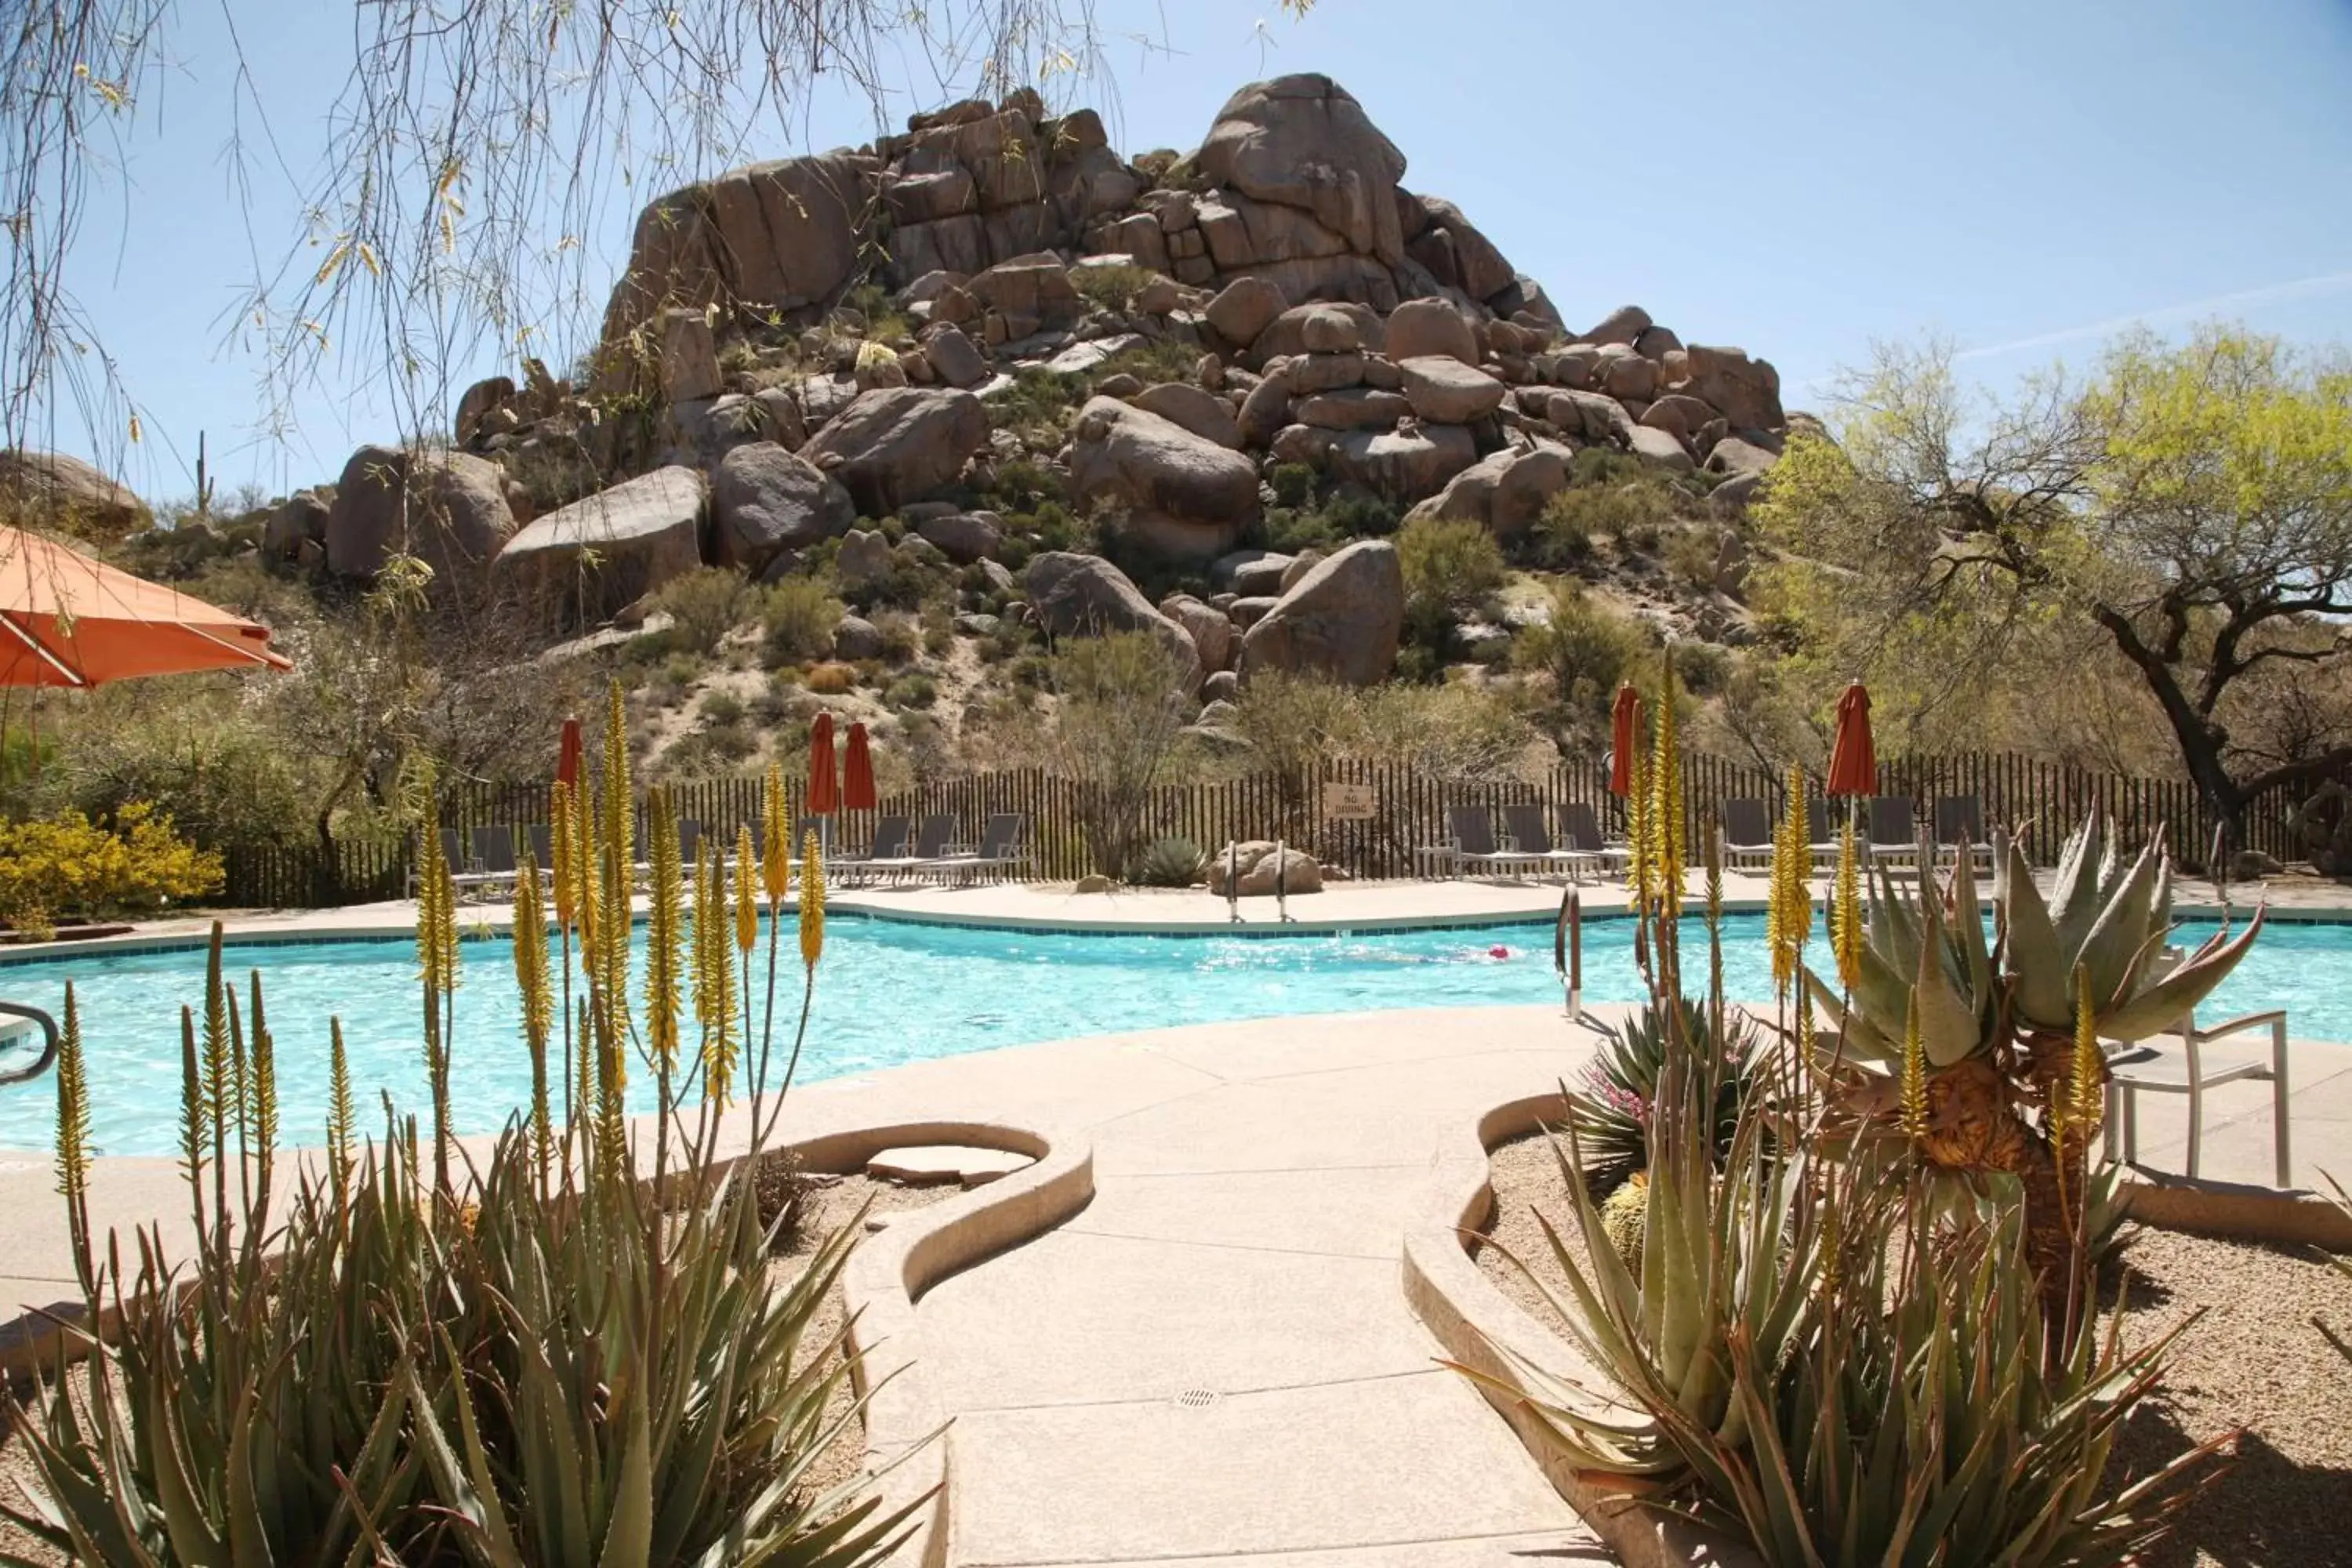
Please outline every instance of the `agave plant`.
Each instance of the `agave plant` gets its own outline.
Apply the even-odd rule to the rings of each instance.
[[[1604,1026],[1593,1059],[1585,1067],[1579,1091],[1566,1096],[1585,1173],[1597,1194],[1605,1194],[1649,1163],[1649,1110],[1667,1058],[1670,1036],[1664,1004],[1653,1002],[1641,1006],[1621,1026]],[[1740,1099],[1756,1070],[1760,1044],[1759,1032],[1741,1016],[1727,1016],[1719,1041],[1726,1070],[1719,1079],[1710,1136],[1718,1155],[1729,1149]],[[1685,997],[1680,1004],[1684,1041],[1701,1041],[1716,1037],[1706,1005]]]
[[[852,1219],[794,1279],[772,1268],[757,1181],[730,1180],[711,1153],[747,1037],[736,978],[758,941],[757,908],[707,863],[688,939],[675,824],[663,799],[652,805],[653,916],[642,1021],[659,1089],[653,1181],[646,1180],[624,1113],[624,1071],[637,1023],[629,1005],[633,846],[622,726],[614,723],[604,801],[559,786],[553,896],[568,994],[578,961],[579,1006],[556,1005],[538,868],[525,862],[518,890],[516,959],[535,1095],[479,1168],[463,1170],[447,1113],[458,946],[446,866],[426,880],[418,922],[433,1124],[426,1156],[415,1122],[389,1122],[380,1148],[354,1148],[350,1079],[338,1027],[331,1046],[335,1098],[325,1157],[302,1168],[289,1204],[274,1210],[275,1062],[257,973],[245,1010],[223,978],[217,926],[202,1021],[184,1010],[183,1151],[198,1238],[191,1259],[173,1261],[149,1232],[129,1273],[93,1241],[87,1205],[88,1096],[74,1007],[60,1056],[59,1175],[90,1321],[119,1318],[114,1342],[88,1342],[89,1394],[76,1394],[61,1366],[22,1427],[34,1474],[29,1504],[5,1512],[54,1552],[78,1562],[138,1565],[390,1562],[500,1567],[764,1563],[784,1568],[865,1568],[896,1547],[909,1511],[885,1514],[861,1481],[817,1485],[814,1467],[858,1418],[842,1329],[817,1326],[863,1219]],[[803,1030],[824,938],[821,868],[813,837],[800,904]],[[770,873],[771,1015],[782,878]],[[767,1091],[765,1051],[750,1077],[755,1096]],[[699,1085],[705,1111],[687,1108],[685,1084]],[[773,802],[770,844],[788,844]],[[751,1160],[762,1154],[756,1109]]]
[[[2053,1303],[2064,1300],[2084,1251],[2081,1224],[2087,1191],[2085,1152],[2100,1128],[2106,1073],[2100,1039],[2140,1037],[2177,1023],[2223,981],[2261,931],[2261,913],[2236,937],[2224,931],[2168,967],[2164,952],[2171,928],[2169,859],[2159,843],[2126,863],[2096,812],[2069,837],[2047,900],[2014,842],[2000,847],[1994,891],[1995,936],[1988,937],[1969,857],[1958,856],[1948,887],[1924,870],[1918,892],[1902,892],[1882,870],[1846,984],[1807,970],[1806,985],[1836,1030],[1831,1071],[1866,1125],[1897,1123],[1931,1165],[1966,1177],[2013,1176],[2024,1188],[2028,1247]]]

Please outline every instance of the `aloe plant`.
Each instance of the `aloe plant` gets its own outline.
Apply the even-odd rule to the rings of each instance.
[[[2046,900],[2015,843],[2000,846],[1993,895],[1994,934],[1988,935],[1969,857],[1958,856],[1948,884],[1924,871],[1917,892],[1902,891],[1879,873],[1850,984],[1807,970],[1808,989],[1835,1029],[1832,1069],[1848,1107],[1869,1123],[1899,1126],[1932,1166],[1964,1177],[2013,1176],[2024,1187],[2028,1247],[2053,1310],[2077,1299],[2088,1184],[2086,1152],[2100,1130],[2106,1071],[2099,1040],[2139,1037],[2177,1023],[2224,980],[2262,931],[2261,912],[2235,937],[2222,931],[2168,969],[2162,959],[2171,927],[2170,860],[2159,842],[2126,862],[2095,812],[2067,840]]]
[[[665,947],[646,977],[657,1035],[657,1138],[681,1165],[646,1182],[622,1110],[627,1056],[631,873],[625,751],[607,754],[605,801],[559,786],[553,896],[565,965],[580,963],[580,1007],[563,1007],[563,1086],[554,1105],[555,989],[543,941],[517,943],[535,1096],[478,1168],[463,1167],[447,1119],[457,940],[446,867],[421,900],[419,945],[433,1116],[427,1157],[415,1123],[388,1121],[382,1145],[359,1151],[339,1027],[331,1043],[336,1096],[324,1158],[302,1166],[289,1201],[274,1206],[275,1061],[257,973],[245,1009],[223,977],[217,926],[202,1020],[184,1011],[183,1149],[198,1242],[184,1260],[142,1232],[131,1269],[91,1236],[87,1204],[87,1091],[75,1009],[60,1059],[59,1173],[90,1321],[119,1314],[113,1343],[85,1341],[91,1397],[76,1397],[61,1365],[21,1426],[35,1475],[28,1503],[5,1513],[54,1552],[79,1562],[136,1565],[383,1563],[509,1567],[767,1563],[782,1568],[864,1568],[896,1547],[911,1510],[885,1513],[861,1480],[817,1486],[813,1467],[858,1420],[843,1329],[816,1326],[863,1222],[854,1218],[793,1279],[772,1269],[758,1180],[730,1180],[710,1152],[745,1040],[735,976],[758,940],[757,910],[708,866],[688,943],[676,834],[665,801],[654,809],[655,924]],[[814,839],[800,910],[803,1029],[824,933]],[[519,921],[545,920],[538,868],[525,863],[516,898]],[[709,1111],[698,1128],[678,1099],[683,1083],[699,1082]],[[769,873],[772,953],[782,877]],[[774,802],[771,846],[788,845]],[[767,1092],[764,1053],[751,1087]]]
[[[1669,1031],[1664,1004],[1643,1004],[1621,1025],[1604,1026],[1593,1057],[1568,1100],[1585,1173],[1597,1193],[1604,1194],[1649,1163],[1648,1110],[1667,1058]],[[1727,1019],[1721,1047],[1728,1069],[1720,1079],[1710,1135],[1718,1152],[1729,1149],[1740,1096],[1755,1070],[1761,1037],[1753,1026],[1736,1016]],[[1706,1005],[1685,997],[1680,1005],[1685,1040],[1708,1039],[1712,1031]]]

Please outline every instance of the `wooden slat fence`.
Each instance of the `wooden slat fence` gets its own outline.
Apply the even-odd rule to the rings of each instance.
[[[1414,875],[1416,847],[1443,839],[1446,807],[1538,802],[1553,810],[1574,801],[1591,805],[1608,834],[1623,831],[1623,804],[1609,794],[1603,764],[1565,764],[1537,779],[1476,782],[1442,779],[1394,765],[1339,760],[1316,777],[1294,778],[1270,773],[1155,789],[1145,810],[1146,837],[1180,837],[1208,851],[1234,838],[1283,838],[1359,879]],[[1939,795],[1976,795],[1986,824],[2019,830],[2034,862],[2051,862],[2063,836],[2095,803],[2134,844],[2161,830],[2179,860],[2201,867],[2210,843],[2212,817],[2186,781],[2105,774],[2005,753],[1971,753],[1892,761],[1880,766],[1880,793],[1910,796],[1924,820]],[[990,773],[925,784],[881,801],[883,813],[953,815],[966,841],[974,841],[988,814],[1016,811],[1028,816],[1032,878],[1066,881],[1093,870],[1087,829],[1087,786],[1038,768]],[[223,903],[248,907],[334,906],[403,896],[412,864],[411,845],[394,837],[357,836],[336,842],[331,856],[320,846],[230,847]],[[1780,771],[1727,758],[1696,754],[1685,759],[1685,789],[1693,831],[1728,798],[1760,797],[1777,810],[1784,782]],[[442,821],[462,831],[495,823],[517,826],[548,820],[550,785],[467,784],[446,792]],[[759,828],[761,781],[751,776],[671,784],[678,816],[731,841],[738,823]],[[2259,799],[2248,812],[2245,847],[2285,860],[2301,857],[2287,825],[2301,795],[2282,790]],[[1328,821],[1323,791],[1330,783],[1371,786],[1377,809],[1369,822]],[[859,846],[871,835],[872,814],[858,813],[838,823],[835,841]],[[790,784],[794,821],[803,821],[804,780]]]

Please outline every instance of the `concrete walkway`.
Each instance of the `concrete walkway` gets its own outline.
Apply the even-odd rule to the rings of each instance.
[[[1433,1363],[1436,1347],[1411,1315],[1399,1286],[1400,1245],[1444,1131],[1501,1100],[1549,1088],[1586,1048],[1556,1015],[1515,1008],[1294,1020],[1172,1031],[1098,1043],[1125,1059],[1132,1106],[1076,1123],[1094,1142],[1097,1198],[1059,1229],[936,1287],[918,1307],[940,1402],[951,1412],[952,1562],[971,1568],[1191,1562],[1244,1557],[1280,1568],[1346,1564],[1445,1567],[1612,1561],[1465,1379]]]

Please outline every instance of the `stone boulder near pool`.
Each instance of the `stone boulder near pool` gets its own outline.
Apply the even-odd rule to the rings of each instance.
[[[1284,847],[1277,858],[1277,846],[1270,841],[1242,841],[1220,849],[1209,858],[1205,868],[1209,891],[1218,897],[1227,896],[1229,873],[1238,897],[1274,896],[1277,889],[1277,877],[1285,896],[1322,891],[1323,875],[1318,862],[1306,851]]]

